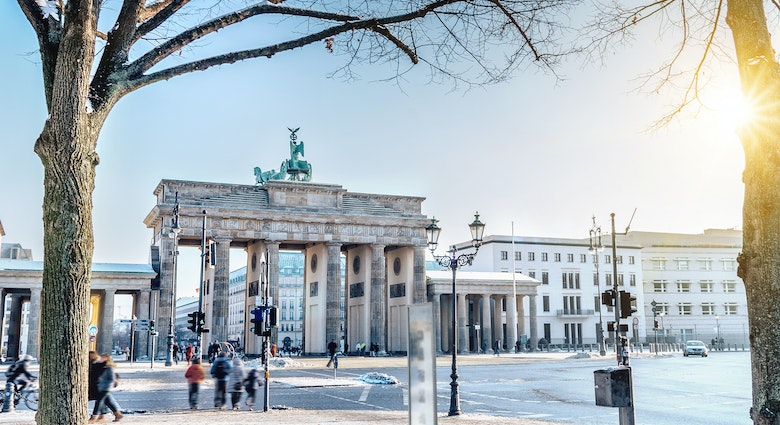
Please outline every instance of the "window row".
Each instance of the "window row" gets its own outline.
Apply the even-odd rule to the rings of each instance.
[[[672,309],[672,306],[666,303],[657,303],[655,307],[655,314],[662,316],[666,316],[670,314],[675,314],[685,316],[700,312],[701,315],[710,316],[714,316],[720,314],[727,315],[739,315],[738,304],[734,302],[730,302],[724,303],[721,313],[718,313],[716,304],[712,302],[705,302],[697,305],[700,309],[699,311],[694,311],[694,305],[691,303],[677,303]]]
[[[698,282],[698,288],[701,293],[711,293],[715,292],[715,288],[719,286],[722,293],[736,293],[738,282],[731,280],[722,281],[718,286],[713,280],[702,280]],[[691,281],[685,280],[679,280],[675,282],[676,293],[688,293],[693,292],[694,285]],[[671,292],[670,288],[672,287],[669,281],[663,280],[653,280],[653,292],[658,293],[662,293]]]
[[[672,259],[660,258],[650,258],[652,269],[658,271],[669,270],[667,263],[673,263],[676,270],[684,271],[689,270],[695,270],[692,266],[695,263],[698,267],[696,270],[712,271],[716,269],[714,265],[716,261],[710,258],[704,258],[693,260],[686,258],[676,258]],[[736,260],[730,258],[717,260],[719,264],[717,270],[728,271],[735,271],[737,264]]]
[[[566,262],[572,263],[575,262],[575,257],[577,257],[580,263],[584,263],[588,262],[588,254],[580,254],[576,255],[572,253],[566,253]],[[553,262],[563,262],[563,254],[559,253],[553,253]],[[508,260],[510,256],[509,251],[500,251],[500,259],[504,261]],[[527,261],[536,261],[536,252],[527,252],[526,257]],[[549,262],[549,253],[545,252],[540,253],[540,258],[542,262]],[[523,257],[522,252],[514,252],[514,261],[522,261]],[[604,255],[604,261],[606,264],[610,264],[612,259],[610,255]],[[623,263],[623,255],[616,256],[618,265]],[[635,256],[628,256],[629,264],[635,264]],[[592,255],[591,262],[596,263],[598,258],[594,255]]]

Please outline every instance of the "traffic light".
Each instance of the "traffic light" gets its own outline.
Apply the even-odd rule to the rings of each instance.
[[[621,318],[627,318],[637,311],[636,307],[636,297],[632,296],[629,292],[623,291],[619,291],[620,299],[620,314]]]
[[[206,250],[204,254],[205,258],[204,264],[208,268],[214,268],[216,263],[216,243],[209,241],[205,248]]]
[[[654,325],[653,329],[656,330],[659,328],[659,324],[658,320],[654,320]]]
[[[195,311],[192,312],[188,314],[189,317],[188,322],[189,324],[188,329],[189,329],[193,332],[197,332],[199,320],[199,312]]]
[[[197,331],[197,333],[208,333],[209,329],[205,328],[205,313],[198,311],[200,312],[197,312],[198,316]]]
[[[264,328],[264,307],[258,307],[250,311],[253,316],[249,321],[255,325],[252,328],[253,333],[258,336],[262,336]]]
[[[613,290],[607,290],[601,294],[601,303],[606,306],[612,307],[615,305],[614,302]]]
[[[269,306],[268,309],[268,323],[267,323],[269,328],[274,328],[278,326],[278,310],[276,306]]]
[[[148,330],[149,328],[149,333],[152,335],[156,335],[155,326],[155,321],[153,320],[152,319],[149,323]]]

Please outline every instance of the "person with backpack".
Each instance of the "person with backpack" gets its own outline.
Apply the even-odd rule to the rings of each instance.
[[[225,409],[227,385],[229,378],[229,374],[231,367],[230,363],[224,351],[220,351],[214,361],[210,370],[210,374],[215,380],[215,408],[222,410]]]
[[[10,381],[14,383],[18,392],[21,392],[26,387],[29,382],[38,379],[27,370],[34,357],[27,354],[23,355],[7,369],[6,374],[7,381]]]
[[[254,410],[254,406],[256,401],[256,392],[259,386],[259,372],[256,368],[252,368],[248,372],[244,381],[244,385],[247,395],[245,403],[248,407],[250,411]]]
[[[205,379],[206,375],[201,363],[201,359],[196,357],[191,359],[192,364],[188,368],[184,375],[188,382],[189,400],[190,409],[197,410],[199,407],[199,389],[200,385]]]

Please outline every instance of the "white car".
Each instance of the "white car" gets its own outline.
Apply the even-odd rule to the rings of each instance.
[[[690,355],[699,355],[702,357],[708,357],[708,350],[704,342],[697,340],[690,340],[686,342],[684,349],[683,354],[686,357]]]

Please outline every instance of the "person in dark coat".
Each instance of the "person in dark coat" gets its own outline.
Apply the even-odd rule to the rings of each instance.
[[[329,352],[330,357],[329,362],[328,362],[326,367],[330,367],[334,363],[338,346],[335,340],[331,340],[327,347]]]
[[[100,357],[96,351],[89,351],[89,360],[88,385],[88,400],[92,401],[94,400],[96,404],[99,403],[98,398],[98,392],[97,387],[99,378],[105,368],[105,362],[100,360]],[[103,420],[104,415],[108,413],[108,407],[104,405],[102,411],[96,419]]]
[[[98,415],[102,408],[108,407],[113,413],[115,417],[114,422],[118,422],[124,416],[119,405],[114,398],[111,392],[116,385],[117,376],[115,372],[116,365],[110,355],[104,354],[98,359],[104,363],[104,368],[98,379],[97,384],[98,398],[94,407],[92,415],[89,419],[89,422],[97,422],[102,420],[102,415]]]

